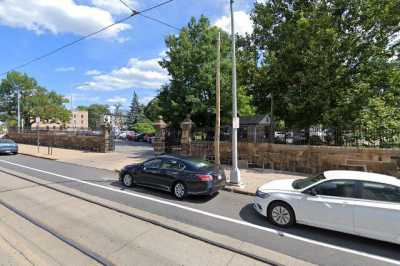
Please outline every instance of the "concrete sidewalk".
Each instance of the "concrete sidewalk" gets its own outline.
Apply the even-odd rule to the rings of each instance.
[[[31,145],[19,144],[19,152],[26,155],[49,159],[56,160],[68,163],[114,171],[118,171],[125,165],[142,162],[155,154],[149,151],[149,146],[139,146],[140,144],[129,146],[124,146],[116,152],[108,153],[102,153],[88,152],[58,148],[53,148],[53,153],[49,156],[47,147],[40,147],[38,152],[37,146]],[[255,195],[257,188],[269,181],[280,179],[296,179],[305,177],[308,175],[297,173],[292,173],[283,171],[279,171],[267,169],[241,169],[242,187],[226,186],[225,190],[250,195]],[[230,170],[229,166],[225,166],[225,172],[229,180]]]

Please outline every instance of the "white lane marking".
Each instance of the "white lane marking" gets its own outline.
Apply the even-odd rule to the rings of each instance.
[[[0,160],[0,162],[31,170],[38,172],[47,174],[84,184],[127,195],[155,202],[166,205],[172,206],[177,208],[215,218],[221,220],[245,226],[260,230],[266,232],[275,234],[282,237],[285,237],[312,244],[356,255],[380,261],[397,265],[400,265],[400,261],[383,257],[378,255],[373,255],[365,252],[359,251],[354,250],[314,240],[283,232],[273,229],[268,228],[231,218],[211,213],[193,208],[171,202],[150,197],[109,187],[74,178],[51,172],[34,168],[27,166],[3,160]]]

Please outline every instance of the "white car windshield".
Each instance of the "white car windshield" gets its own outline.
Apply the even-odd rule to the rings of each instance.
[[[322,180],[325,179],[325,176],[322,174],[319,175],[302,179],[298,179],[293,182],[292,185],[294,189],[301,189],[305,188]]]

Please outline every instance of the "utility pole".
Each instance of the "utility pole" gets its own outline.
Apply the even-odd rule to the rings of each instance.
[[[220,90],[221,80],[220,76],[221,54],[221,36],[219,31],[218,34],[217,54],[216,85],[216,116],[215,133],[214,142],[215,164],[220,167]]]
[[[241,181],[240,180],[240,171],[238,167],[238,156],[237,133],[239,126],[239,119],[237,115],[237,88],[236,65],[236,44],[234,18],[233,6],[234,0],[230,0],[231,19],[232,51],[232,166],[230,178],[230,182],[232,185],[236,185],[240,186]]]
[[[274,107],[273,94],[271,93],[267,95],[267,99],[270,99],[271,103],[270,101],[270,143],[273,143],[274,141],[275,134],[274,129],[274,122],[273,111]]]
[[[18,119],[17,117],[18,121],[18,133],[20,133],[21,127],[21,121],[20,106],[20,88],[21,87],[17,86],[17,107]]]
[[[21,123],[20,106],[20,86],[16,84],[14,80],[12,80],[12,85],[14,89],[17,89],[17,128],[19,134],[20,132],[21,127]]]

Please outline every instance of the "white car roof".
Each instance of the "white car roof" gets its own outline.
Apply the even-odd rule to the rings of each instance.
[[[400,187],[400,179],[396,178],[396,177],[380,174],[368,172],[355,171],[343,170],[332,170],[330,171],[326,171],[324,172],[324,176],[328,179],[347,179],[364,181],[368,181],[382,183],[391,185],[398,186]]]

